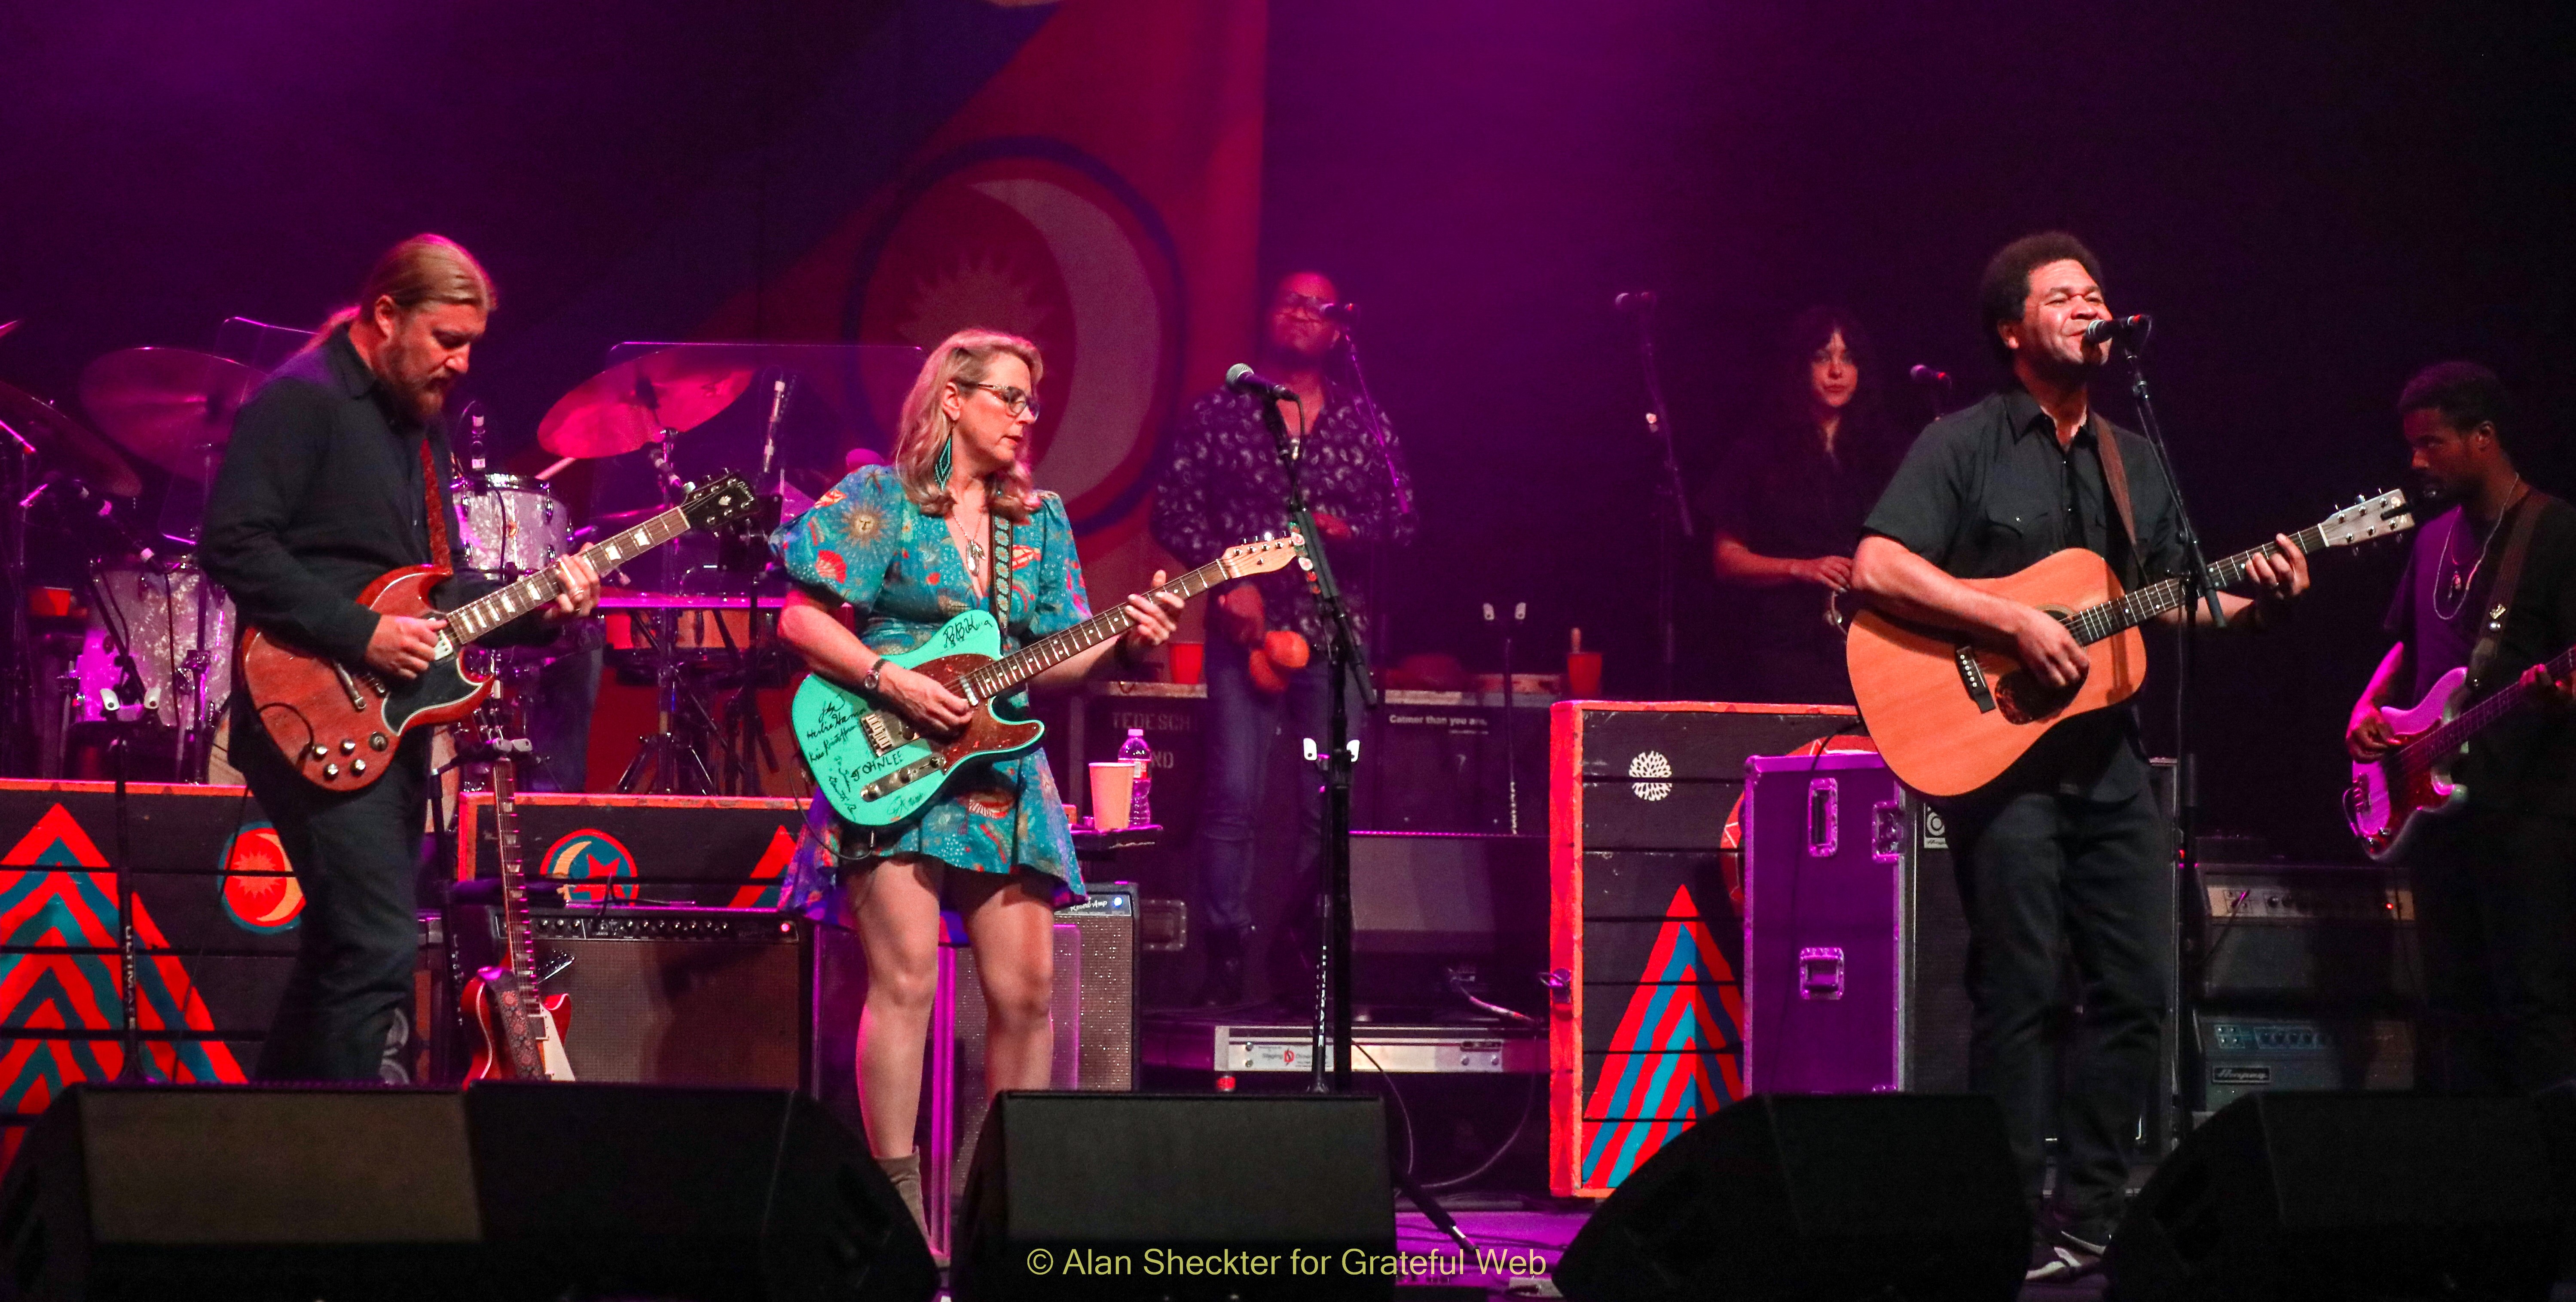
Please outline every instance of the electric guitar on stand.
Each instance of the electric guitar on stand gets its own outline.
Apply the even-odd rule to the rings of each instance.
[[[999,627],[991,613],[974,609],[953,617],[914,650],[886,656],[893,664],[924,674],[963,697],[974,710],[965,728],[945,740],[921,736],[898,712],[877,708],[863,695],[814,673],[806,675],[791,704],[792,724],[815,780],[840,816],[862,826],[885,826],[907,819],[936,797],[954,773],[971,762],[1015,756],[1036,747],[1044,726],[1037,721],[1001,717],[992,707],[1026,680],[1128,630],[1132,622],[1123,604],[1005,656]],[[1187,599],[1223,582],[1306,563],[1299,534],[1241,544],[1156,590]]]
[[[2467,800],[2467,787],[2452,780],[2452,767],[2468,745],[2481,733],[2528,707],[2536,693],[2514,683],[2463,709],[2460,700],[2468,672],[2465,666],[2450,670],[2411,709],[2382,711],[2400,744],[2371,761],[2355,762],[2344,802],[2348,824],[2374,862],[2397,861],[2416,838],[2422,824],[2454,813]],[[2543,667],[2553,681],[2576,671],[2576,647],[2571,647]]]
[[[397,569],[378,578],[359,595],[358,603],[383,614],[446,619],[429,668],[409,681],[392,680],[362,666],[354,670],[331,657],[292,646],[252,627],[240,643],[237,681],[250,693],[265,729],[304,778],[333,791],[355,791],[371,785],[385,773],[404,733],[412,727],[456,722],[471,713],[493,690],[494,680],[468,675],[459,660],[463,648],[553,601],[563,590],[553,567],[538,571],[447,612],[431,608],[430,593],[450,573],[440,565]],[[753,509],[755,495],[740,477],[728,475],[692,491],[684,502],[590,545],[580,553],[602,575],[688,531],[732,521]]]
[[[2140,689],[2148,666],[2140,625],[2185,603],[2185,585],[2170,579],[2126,593],[2106,559],[2087,549],[2071,547],[2004,578],[1965,581],[1968,586],[2040,608],[2063,623],[2089,652],[2091,666],[2083,681],[2056,689],[2027,671],[2011,653],[1970,642],[1962,632],[1863,609],[1850,622],[1846,646],[1848,670],[1862,718],[1891,768],[1907,786],[1931,796],[1960,796],[1996,779],[2055,726],[2075,716],[2119,704]],[[2305,554],[2395,536],[2415,527],[2403,491],[2392,491],[2343,509],[2291,537]],[[2222,590],[2243,581],[2251,558],[2278,546],[2269,543],[2210,564],[2211,576]]]
[[[466,1020],[481,1033],[467,1078],[572,1081],[574,1077],[561,1035],[561,1022],[568,1019],[565,995],[545,996],[540,992],[519,850],[515,806],[516,762],[532,748],[526,739],[499,739],[490,772],[500,887],[504,963],[480,969],[467,983],[462,996]]]

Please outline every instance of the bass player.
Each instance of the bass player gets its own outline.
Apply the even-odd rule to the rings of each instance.
[[[369,271],[354,308],[342,310],[242,408],[208,500],[200,557],[236,604],[245,624],[358,669],[409,681],[430,665],[441,622],[373,612],[354,598],[389,570],[434,563],[453,572],[466,564],[444,488],[454,469],[440,414],[496,304],[490,278],[466,249],[437,235],[419,235],[395,245]],[[231,757],[275,829],[305,897],[298,956],[259,1058],[262,1080],[406,1080],[400,1058],[418,948],[415,889],[428,784],[429,728],[405,737],[383,779],[353,792],[327,791],[306,780],[270,738],[245,690],[233,702]],[[571,556],[557,566],[566,591],[542,612],[546,622],[588,615],[600,584],[589,563]],[[484,642],[545,641],[555,633],[534,616]],[[474,595],[452,580],[440,589],[442,608]]]
[[[2123,706],[2069,719],[1989,786],[1943,804],[1970,931],[1971,1069],[1976,1086],[2002,1103],[2025,1192],[2036,1211],[2030,1278],[2053,1280],[2096,1266],[2124,1205],[2128,1141],[2151,1094],[2164,998],[2172,832],[2152,796],[2134,712]],[[1867,520],[1854,559],[1854,589],[1892,614],[1980,633],[2054,688],[2072,685],[2088,671],[2087,654],[2063,625],[2038,609],[1975,590],[1958,580],[2006,576],[2064,548],[2084,547],[2105,557],[2128,586],[2181,566],[2176,505],[2148,444],[2090,409],[2087,390],[2109,347],[2084,341],[2088,325],[2108,318],[2095,257],[2073,235],[2049,231],[2012,242],[1995,255],[1982,275],[1980,330],[2014,381],[1978,403],[1930,424],[1915,442]],[[2061,946],[2072,951],[2083,982],[2083,1016],[2059,1109],[2066,1146],[2055,1209],[2041,1208],[2045,1132],[2057,1083],[2042,1030],[2059,998]],[[2303,552],[2280,536],[2276,555],[2256,555],[2247,569],[2263,600],[2224,596],[2232,627],[2258,626],[2309,584]]]
[[[2424,369],[2403,388],[2397,409],[2414,470],[2430,496],[2456,505],[2418,532],[2385,625],[2397,638],[2354,708],[2345,740],[2356,761],[2374,760],[2402,741],[2382,709],[2423,701],[2446,674],[2466,666],[2470,701],[2516,684],[2541,696],[2540,708],[2510,716],[2479,736],[2452,771],[2469,795],[2455,816],[2428,820],[2406,851],[2424,957],[2427,1002],[2419,1042],[2419,1085],[2463,1092],[2532,1091],[2576,1077],[2576,722],[2569,714],[2571,680],[2551,683],[2542,663],[2576,641],[2576,509],[2530,486],[2514,463],[2510,445],[2519,435],[2507,392],[2493,372],[2471,362],[2447,362]],[[2497,587],[2507,572],[2517,575],[2509,592]],[[2491,627],[2494,645],[2479,655]]]

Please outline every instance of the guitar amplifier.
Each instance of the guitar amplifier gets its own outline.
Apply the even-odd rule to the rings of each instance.
[[[578,1081],[813,1089],[810,1042],[822,954],[810,920],[769,910],[638,906],[530,909],[529,915],[543,990],[569,996],[563,1035],[568,1058]],[[495,961],[499,948],[499,910],[485,905],[454,905],[449,911],[448,932],[458,976]]]
[[[2404,868],[2277,863],[2249,864],[2202,863],[2193,900],[2201,963],[2196,993],[2201,1001],[2237,1006],[2355,1007],[2401,1005],[2419,999],[2423,985],[2411,882]]]
[[[2187,1101],[2196,1115],[2206,1116],[2248,1093],[2266,1090],[2408,1090],[2414,1086],[2415,1037],[2413,1020],[2404,1017],[2359,1015],[2303,1017],[2196,1010],[2191,1020],[2203,1070]]]

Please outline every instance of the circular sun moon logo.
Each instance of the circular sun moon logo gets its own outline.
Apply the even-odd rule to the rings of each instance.
[[[628,900],[636,899],[635,864],[631,851],[615,838],[597,829],[583,829],[563,836],[546,851],[540,872],[544,878],[566,884],[563,894],[567,904],[593,904],[609,898]],[[588,882],[596,885],[573,885]]]

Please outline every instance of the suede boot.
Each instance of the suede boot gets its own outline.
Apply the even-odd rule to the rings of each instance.
[[[920,1154],[916,1151],[898,1158],[879,1157],[875,1159],[894,1187],[904,1205],[911,1214],[926,1243],[932,1242],[927,1225],[922,1188]],[[949,1266],[949,1257],[934,1246],[930,1252],[935,1265],[943,1270]]]

